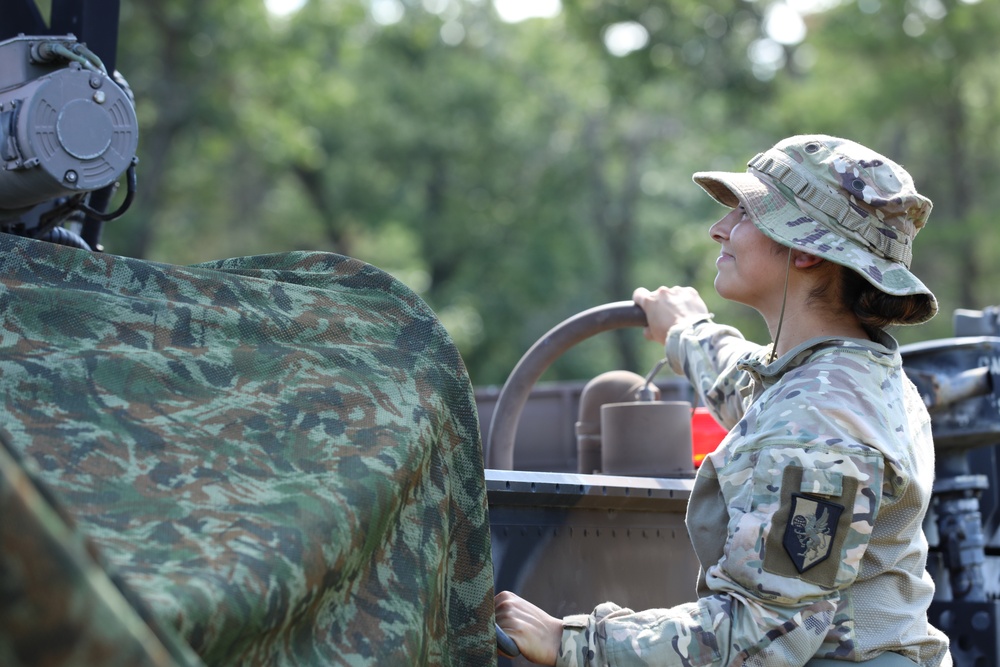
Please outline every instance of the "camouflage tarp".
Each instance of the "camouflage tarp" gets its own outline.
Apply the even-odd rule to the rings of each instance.
[[[458,352],[434,315],[417,296],[382,271],[350,258],[324,253],[293,253],[234,259],[191,267],[157,264],[0,235],[0,392],[0,661],[4,666],[93,664],[210,665],[485,665],[496,663],[489,530],[478,425],[471,386]]]
[[[36,485],[10,451],[5,434],[0,432],[0,607],[0,665],[100,665],[108,667],[167,667],[199,665],[200,661],[172,634],[150,632],[159,625],[151,616],[136,614],[147,607],[136,599],[125,600],[126,589],[118,589],[98,563],[88,543],[65,515],[61,515],[43,488]]]

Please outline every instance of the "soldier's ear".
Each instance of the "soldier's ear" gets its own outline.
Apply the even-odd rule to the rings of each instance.
[[[795,267],[799,269],[809,269],[826,261],[819,257],[802,251],[794,250],[792,259]]]

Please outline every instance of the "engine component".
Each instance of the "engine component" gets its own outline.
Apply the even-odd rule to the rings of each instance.
[[[13,220],[38,204],[60,197],[79,197],[111,185],[134,163],[138,141],[138,124],[134,108],[125,91],[104,70],[101,62],[71,35],[56,38],[20,36],[0,43],[0,223]]]

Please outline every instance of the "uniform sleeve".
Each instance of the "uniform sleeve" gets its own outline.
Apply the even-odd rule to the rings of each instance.
[[[712,593],[693,602],[671,608],[635,612],[606,603],[588,615],[566,617],[558,665],[578,667],[649,665],[696,667],[726,665],[738,659],[752,665],[803,665],[820,647],[834,622],[841,591],[855,581],[878,509],[884,462],[876,450],[862,446],[826,446],[816,442],[808,448],[790,441],[747,450],[717,471],[720,487],[729,508],[726,543],[719,563],[706,569],[706,581]]]
[[[737,329],[714,323],[710,318],[680,322],[669,330],[666,341],[666,356],[674,372],[686,376],[719,423],[727,429],[731,429],[743,415],[744,407],[740,392],[741,384],[747,381],[745,374],[738,371],[736,366],[738,361],[760,350],[761,346],[746,340]]]

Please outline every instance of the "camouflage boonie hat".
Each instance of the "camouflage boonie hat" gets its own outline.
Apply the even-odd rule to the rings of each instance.
[[[932,208],[932,202],[917,192],[910,176],[901,166],[870,149],[851,141],[824,135],[801,135],[786,139],[750,160],[746,173],[700,172],[694,174],[693,180],[719,202],[731,208],[743,205],[751,219],[760,230],[778,243],[812,254],[854,270],[881,291],[893,295],[927,295],[932,303],[932,315],[938,310],[934,294],[910,271],[913,238],[926,222]]]

